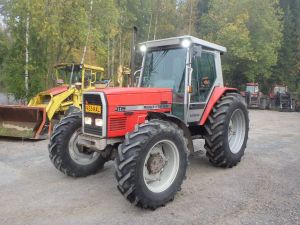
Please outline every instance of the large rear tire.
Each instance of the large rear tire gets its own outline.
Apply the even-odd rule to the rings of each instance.
[[[84,147],[78,145],[77,140],[78,135],[82,134],[82,117],[80,112],[78,113],[73,113],[66,117],[61,120],[56,126],[51,136],[50,141],[48,148],[49,152],[49,156],[54,166],[60,171],[65,174],[69,176],[76,177],[84,177],[95,173],[102,168],[105,162],[103,158],[100,153],[92,151]]]
[[[126,135],[124,142],[119,145],[118,152],[115,162],[116,171],[115,176],[118,182],[118,189],[130,202],[143,208],[148,208],[155,209],[164,205],[174,199],[175,194],[181,189],[181,185],[185,177],[188,160],[188,143],[184,137],[183,132],[177,125],[169,122],[158,120],[153,120],[144,124],[138,125],[134,131]]]
[[[237,165],[240,161],[244,153],[246,147],[248,136],[249,126],[249,122],[248,111],[244,103],[240,99],[240,95],[236,93],[226,93],[217,103],[213,109],[210,116],[205,125],[207,133],[205,136],[205,148],[207,151],[207,156],[212,164],[216,166],[223,167],[232,167]]]

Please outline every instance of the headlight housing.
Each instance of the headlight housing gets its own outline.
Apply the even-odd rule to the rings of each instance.
[[[90,117],[84,117],[84,123],[88,125],[91,125],[92,123],[92,118]]]
[[[103,125],[103,119],[101,119],[97,118],[96,120],[95,118],[95,126],[97,126],[102,127]]]

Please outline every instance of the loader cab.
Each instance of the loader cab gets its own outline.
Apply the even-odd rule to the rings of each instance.
[[[55,67],[56,71],[56,81],[58,85],[68,85],[71,87],[77,85],[81,86],[81,89],[86,90],[92,89],[97,83],[101,82],[101,80],[103,76],[104,70],[102,67],[98,67],[85,64],[60,64]]]
[[[172,114],[178,117],[186,123],[199,122],[205,107],[214,87],[219,86],[223,86],[223,82],[221,66],[221,54],[226,52],[226,48],[191,36],[183,36],[181,37],[171,38],[154,41],[145,42],[140,45],[140,49],[143,53],[143,62],[139,82],[139,87],[154,88],[170,88],[173,92]]]

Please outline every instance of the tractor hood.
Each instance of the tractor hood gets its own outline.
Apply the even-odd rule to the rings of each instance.
[[[136,94],[154,93],[171,93],[172,91],[172,89],[168,88],[108,88],[104,89],[96,89],[96,91],[103,92],[107,95],[111,95]]]
[[[49,89],[45,91],[44,91],[40,93],[44,95],[46,94],[50,94],[54,96],[59,94],[68,90],[69,86],[65,85],[67,86],[60,86]]]
[[[126,109],[126,106],[132,106],[127,108],[129,108],[133,111],[151,110],[160,108],[162,106],[172,104],[172,89],[166,88],[108,88],[104,89],[96,89],[91,92],[101,92],[105,94],[107,101],[109,112],[113,114],[120,108]]]

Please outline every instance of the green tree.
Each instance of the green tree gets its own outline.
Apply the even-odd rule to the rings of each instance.
[[[267,78],[271,76],[271,69],[277,62],[278,49],[280,48],[282,36],[281,12],[278,5],[278,1],[274,0],[211,0],[208,13],[203,16],[200,23],[201,29],[201,36],[205,39],[218,43],[227,47],[228,51],[224,58],[224,70],[226,83],[236,86],[240,86],[247,81],[255,81]]]
[[[279,57],[278,64],[274,68],[274,76],[269,80],[273,83],[284,83],[288,85],[291,90],[300,90],[300,13],[300,2],[296,0],[281,0],[281,6],[284,12],[283,22],[284,24],[282,46],[279,52]]]
[[[106,37],[116,25],[117,10],[113,0],[104,1],[94,0],[94,8],[91,13],[89,1],[79,0],[33,0],[29,1],[25,0],[3,0],[1,10],[6,26],[11,38],[7,56],[4,61],[3,70],[3,74],[6,86],[8,91],[15,94],[16,98],[25,98],[24,84],[25,58],[25,47],[26,19],[29,18],[29,63],[27,68],[29,69],[29,82],[30,94],[29,98],[39,91],[48,87],[52,82],[53,66],[58,63],[67,62],[80,62],[85,44],[88,44],[89,53],[86,61],[99,65],[104,65],[106,61]],[[89,29],[91,34],[86,42]]]
[[[5,30],[5,28],[0,28],[0,74],[2,74],[3,68],[3,62],[4,62],[6,57],[7,57],[9,45],[9,38],[6,33]],[[3,89],[4,87],[4,79],[3,75],[0,75],[0,89]]]

